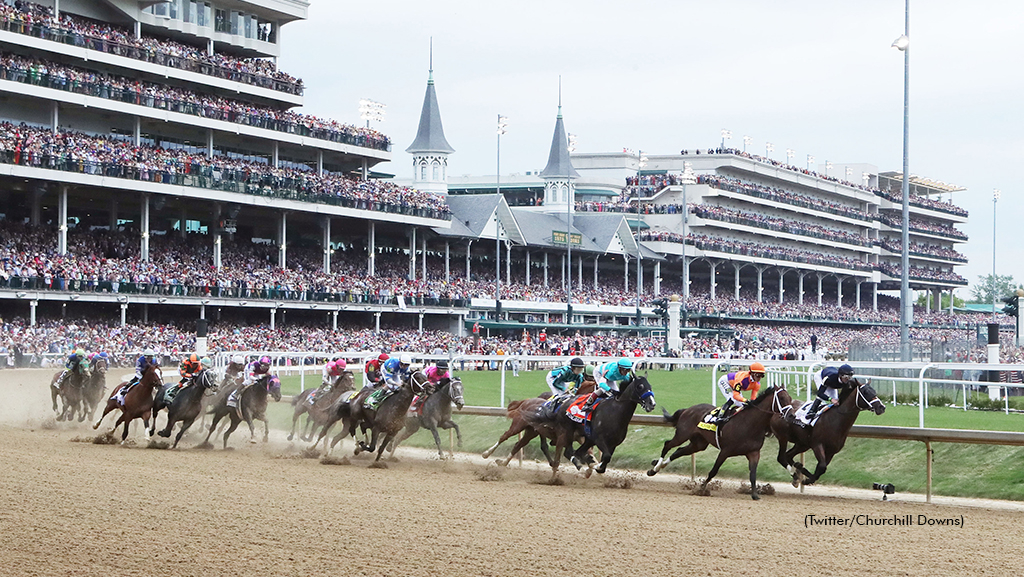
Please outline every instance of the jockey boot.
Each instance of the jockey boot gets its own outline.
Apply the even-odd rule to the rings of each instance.
[[[54,387],[59,391],[60,391],[64,383],[67,379],[70,373],[70,370],[65,369],[57,380],[54,384]]]
[[[589,413],[597,403],[598,401],[604,395],[599,395],[595,392],[596,393],[592,393],[583,408],[583,413]]]
[[[809,423],[816,417],[817,413],[820,409],[822,402],[820,398],[815,398],[806,414],[805,420]]]

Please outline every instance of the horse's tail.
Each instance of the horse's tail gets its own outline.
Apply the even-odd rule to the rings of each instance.
[[[294,395],[292,397],[290,402],[293,407],[297,405],[301,399],[301,397],[305,397],[306,396],[303,391],[302,393]]]
[[[682,409],[678,410],[674,413],[670,415],[664,407],[662,407],[663,416],[666,422],[667,422],[674,426],[678,423],[680,417],[683,411]]]

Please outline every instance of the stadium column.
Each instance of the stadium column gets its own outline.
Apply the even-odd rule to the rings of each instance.
[[[376,251],[375,244],[375,221],[370,221],[368,225],[369,226],[368,237],[368,276],[375,276],[375,255]]]
[[[804,289],[804,278],[807,273],[800,271],[798,273],[798,304],[802,306],[803,305]]]
[[[817,289],[818,287],[817,296],[817,304],[819,307],[822,306],[822,283],[823,277],[821,273],[816,273],[817,277]]]
[[[780,268],[779,271],[778,299],[778,304],[782,304],[784,301],[784,277],[786,272],[785,269]]]
[[[207,129],[207,142],[206,153],[208,159],[212,159],[214,155],[214,133],[212,129]]]
[[[282,212],[278,227],[278,236],[279,262],[278,266],[283,269],[286,268],[286,249],[287,227],[287,212]]]
[[[511,249],[512,247],[511,242],[506,241],[506,258],[505,262],[506,266],[506,287],[510,286],[510,279]]]
[[[861,289],[862,281],[858,280],[856,284],[855,295],[855,308],[860,311],[861,305]]]
[[[531,267],[530,252],[528,249],[526,252],[526,266],[525,268],[526,284],[529,285],[531,281]]]
[[[125,328],[126,324],[126,315],[128,307],[128,302],[120,303],[120,326]]]
[[[566,290],[566,255],[562,253],[561,258],[561,281],[562,291]]]
[[[660,261],[656,261],[654,269],[654,277],[653,282],[654,288],[653,288],[655,297],[661,295],[661,288],[660,284],[661,280],[661,265]]]
[[[543,285],[546,289],[549,285],[548,277],[549,269],[548,256],[548,252],[544,252],[544,258],[543,262],[544,272],[544,281]]]
[[[317,172],[318,176],[323,176],[323,151],[318,149],[317,154]]]
[[[149,245],[150,225],[149,221],[150,213],[150,201],[149,194],[142,193],[142,203],[140,224],[141,232],[141,259],[145,262],[149,262]]]
[[[682,284],[683,298],[684,304],[689,297],[690,275],[690,268],[691,260],[685,256],[685,247],[684,245],[683,266],[683,271]]]
[[[141,118],[137,116],[134,117],[133,136],[133,144],[137,147],[141,145]],[[210,138],[212,138],[212,130],[208,132],[210,133]]]
[[[380,324],[381,312],[377,311],[379,312],[374,313],[375,319],[375,333],[378,334],[380,333]]]
[[[42,201],[42,197],[45,192],[45,189],[36,189],[33,193],[30,221],[33,226],[39,226],[41,219]]]
[[[328,216],[323,216],[321,222],[323,237],[322,241],[323,255],[322,269],[325,274],[330,274],[331,270],[331,218]]]
[[[59,103],[53,100],[51,108],[51,129],[53,132],[57,132],[59,125]]]
[[[465,276],[466,282],[469,282],[471,275],[471,248],[473,241],[469,240],[467,243],[467,247],[465,263],[466,272]]]
[[[734,296],[735,300],[740,301],[740,291],[741,287],[740,280],[740,271],[742,267],[739,263],[733,263],[734,269]]]
[[[181,238],[184,239],[186,238],[186,232],[187,214],[186,207],[182,206],[180,210],[179,225],[179,233]]]
[[[878,309],[877,302],[877,295],[878,297],[877,288],[877,283],[871,283],[872,287],[872,310],[876,313]]]
[[[135,40],[141,40],[141,22],[137,20],[134,23],[134,36]]]
[[[36,318],[36,309],[38,305],[38,300],[30,300],[30,326],[36,326],[37,323]]]
[[[836,276],[837,280],[837,307],[840,308],[842,307],[842,297],[843,299],[842,286],[843,280],[841,276]]]
[[[409,237],[410,241],[409,248],[409,269],[408,278],[411,280],[415,280],[416,276],[416,231],[415,227],[411,227]]]
[[[950,294],[949,313],[951,316],[954,312],[954,288],[950,288]],[[1018,319],[1022,318],[1020,314],[1018,314]]]
[[[423,324],[424,314],[425,313],[421,312],[418,315],[418,333],[422,334],[423,330]]]
[[[220,203],[216,203],[214,210],[214,223],[212,228],[213,232],[213,258],[214,266],[217,270],[221,270],[222,262],[221,253],[222,247],[221,214],[222,209]]]
[[[424,233],[421,240],[421,278],[424,283],[427,281],[427,253],[426,238],[426,234]]]
[[[113,196],[110,201],[109,216],[109,229],[112,234],[116,230],[118,225],[118,214],[119,204],[117,196]]]
[[[274,140],[272,150],[272,165],[275,169],[279,167],[279,143]]]
[[[450,283],[450,242],[446,240],[445,245],[445,282],[446,284]]]
[[[67,254],[67,234],[68,228],[67,224],[68,218],[67,212],[68,198],[68,193],[67,186],[62,186],[60,190],[59,199],[58,222],[59,220],[58,231],[58,253],[62,255]]]
[[[627,255],[624,255],[624,292],[629,295],[629,259]]]
[[[577,287],[582,290],[583,286],[583,280],[582,282],[583,274],[583,257],[581,254],[578,258],[578,264]]]
[[[339,312],[338,310],[334,310],[333,312],[332,310],[332,329],[333,331],[337,331],[338,327],[338,318]]]
[[[598,270],[599,256],[594,256],[594,275],[593,286],[596,291],[598,284]]]
[[[277,308],[271,308],[270,311],[270,330],[274,330],[276,326],[276,318]]]
[[[756,266],[757,276],[757,302],[762,304],[763,300],[763,277],[764,267]]]
[[[54,0],[53,14],[55,18],[59,20],[60,16],[60,0]]]
[[[709,261],[710,273],[710,298],[713,302],[716,297],[716,271],[718,263]]]

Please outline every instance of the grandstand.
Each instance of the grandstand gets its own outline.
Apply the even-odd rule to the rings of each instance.
[[[674,292],[684,296],[688,336],[750,334],[752,321],[888,330],[898,321],[897,306],[879,293],[899,288],[900,175],[864,168],[860,184],[733,150],[683,151],[680,155],[650,156],[645,167],[635,153],[570,153],[560,106],[545,169],[499,177],[473,177],[450,177],[448,159],[455,151],[444,134],[431,63],[416,140],[404,150],[412,157],[413,179],[405,184],[375,179],[374,165],[392,160],[392,141],[374,129],[292,111],[303,103],[304,82],[276,68],[281,26],[306,17],[307,3],[295,0],[142,2],[133,0],[0,2],[0,298],[5,316],[25,316],[33,326],[38,307],[50,321],[58,304],[61,317],[120,311],[121,325],[171,315],[179,319],[232,310],[248,311],[241,326],[264,323],[273,330],[285,317],[306,325],[450,331],[460,338],[474,325],[512,340],[523,330],[644,338],[645,348],[665,333],[651,300]],[[911,287],[933,295],[967,285],[954,269],[967,261],[954,247],[967,239],[957,228],[968,214],[942,197],[960,189],[915,176],[911,193]],[[975,327],[982,317],[952,320],[931,304],[915,313],[920,330]]]

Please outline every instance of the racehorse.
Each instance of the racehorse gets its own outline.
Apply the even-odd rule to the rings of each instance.
[[[522,437],[517,442],[508,458],[503,461],[495,461],[503,466],[508,466],[514,456],[533,439],[539,436],[541,449],[549,464],[554,465],[548,447],[548,441],[554,442],[556,438],[556,432],[554,426],[555,409],[550,412],[550,419],[541,409],[548,399],[552,396],[550,390],[537,397],[521,400],[510,401],[505,415],[512,421],[507,431],[502,434],[496,443],[483,452],[482,457],[486,459],[504,442],[510,438],[522,433]],[[597,384],[593,381],[586,381],[576,390],[577,395],[589,395],[594,389]],[[567,406],[563,400],[561,406]]]
[[[84,412],[81,407],[83,400],[85,383],[87,376],[74,370],[58,390],[55,385],[64,371],[63,370],[56,373],[51,380],[50,388],[53,411],[57,414],[56,419],[60,421],[73,421],[76,411],[80,412],[80,421],[84,419]],[[62,409],[58,411],[57,398],[62,400]]]
[[[110,433],[113,433],[121,423],[124,423],[124,430],[122,436],[122,444],[127,438],[130,424],[133,420],[138,418],[143,420],[144,428],[148,431],[153,404],[153,391],[159,389],[162,385],[162,373],[158,365],[151,365],[146,371],[138,383],[130,388],[121,400],[120,390],[128,384],[124,381],[115,389],[115,393],[108,399],[104,411],[92,428],[97,429],[105,416],[114,409],[121,409],[121,414]]]
[[[175,438],[172,448],[175,448],[184,434],[191,426],[202,410],[203,402],[207,389],[215,393],[218,387],[214,378],[208,371],[204,371],[201,376],[194,379],[190,384],[179,391],[170,404],[166,404],[166,394],[171,387],[178,387],[176,383],[167,384],[159,390],[154,401],[152,426],[149,431],[149,435],[152,436],[156,427],[157,415],[161,409],[167,408],[168,416],[166,427],[159,432],[160,437],[169,437],[176,422],[180,421],[182,425],[179,432]]]
[[[556,442],[556,460],[552,467],[552,479],[556,478],[562,452],[571,446],[572,441],[579,435],[585,439],[572,455],[572,463],[580,469],[590,447],[595,446],[601,451],[601,461],[595,470],[601,475],[605,472],[616,448],[625,439],[629,424],[639,403],[647,413],[655,408],[656,402],[651,386],[646,376],[635,376],[628,385],[615,396],[602,400],[591,411],[589,423],[577,423],[571,419],[566,411],[559,410],[556,419],[556,428],[558,432]]]
[[[822,413],[813,427],[804,428],[778,415],[771,418],[771,428],[779,442],[778,462],[793,474],[793,486],[799,486],[799,476],[804,475],[803,484],[810,485],[817,481],[825,472],[832,459],[844,446],[848,435],[861,410],[873,410],[877,416],[885,412],[885,405],[879,399],[876,392],[868,383],[854,379],[855,384],[840,395],[839,404]],[[795,462],[793,458],[809,449],[813,450],[817,462],[814,473],[810,473],[804,466]],[[792,404],[794,412],[802,404],[795,400]],[[793,442],[793,448],[787,451],[789,442]]]
[[[236,403],[235,407],[228,406],[230,395],[222,397],[210,408],[210,412],[213,416],[208,435],[201,445],[208,445],[210,436],[216,431],[218,422],[225,416],[230,416],[230,425],[223,435],[223,448],[226,449],[228,438],[243,420],[247,423],[251,434],[250,443],[256,444],[254,420],[261,420],[264,424],[264,433],[263,442],[267,442],[269,438],[269,427],[266,417],[266,411],[268,404],[267,396],[272,396],[276,402],[281,400],[280,380],[268,374],[261,377],[253,384],[243,389],[238,389],[234,396]]]
[[[652,467],[647,473],[650,477],[663,469],[672,461],[680,457],[705,450],[709,444],[719,448],[719,454],[711,470],[700,488],[705,491],[709,481],[715,477],[726,459],[733,456],[745,455],[748,461],[752,500],[759,499],[756,488],[756,474],[762,445],[769,430],[772,417],[782,413],[792,402],[790,395],[781,387],[769,386],[755,399],[747,403],[746,408],[733,416],[728,422],[718,424],[716,432],[697,427],[715,407],[709,404],[702,404],[676,411],[672,416],[664,412],[665,420],[675,426],[675,435],[664,444],[660,459],[652,461]],[[664,458],[669,450],[684,443],[668,459]]]
[[[440,387],[423,402],[422,408],[419,415],[406,416],[404,428],[391,444],[389,450],[392,455],[399,444],[422,428],[429,429],[433,436],[439,455],[443,460],[444,454],[441,448],[441,441],[437,429],[454,429],[458,440],[458,447],[462,446],[461,433],[457,424],[451,420],[453,402],[460,411],[464,407],[463,388],[461,380],[457,377],[452,377],[449,381]]]
[[[292,397],[292,404],[295,408],[293,415],[293,425],[288,437],[289,442],[293,439],[297,422],[304,413],[308,416],[300,439],[308,442],[316,428],[323,425],[330,417],[330,412],[337,400],[346,392],[353,390],[354,386],[354,374],[350,371],[344,371],[337,383],[329,392],[321,394],[315,397],[313,405],[309,405],[308,398],[317,389],[308,389]]]
[[[82,403],[82,411],[79,420],[92,419],[102,399],[105,392],[105,381],[106,375],[109,365],[109,361],[107,357],[102,357],[96,356],[90,366],[91,371],[87,379],[83,388]]]

